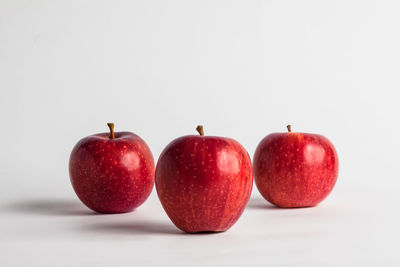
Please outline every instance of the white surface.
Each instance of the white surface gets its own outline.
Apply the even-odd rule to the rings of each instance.
[[[0,152],[0,266],[74,266],[79,265],[98,266],[143,264],[181,266],[198,265],[223,266],[239,265],[354,266],[400,266],[398,248],[400,216],[399,207],[399,109],[400,66],[399,3],[395,1],[225,1],[4,1],[0,2],[0,115],[2,144]],[[206,134],[230,136],[242,143],[252,155],[258,142],[268,133],[285,130],[285,125],[291,122],[294,130],[319,133],[328,137],[337,148],[340,160],[340,172],[337,185],[329,198],[316,208],[288,210],[270,209],[254,188],[252,200],[237,224],[226,233],[210,235],[187,235],[178,231],[165,215],[154,192],[150,199],[134,213],[120,215],[92,215],[77,199],[70,185],[67,170],[68,157],[73,145],[83,136],[107,130],[107,121],[115,121],[117,130],[129,130],[137,133],[147,141],[156,159],[165,145],[176,137],[194,132],[197,124],[204,123]]]

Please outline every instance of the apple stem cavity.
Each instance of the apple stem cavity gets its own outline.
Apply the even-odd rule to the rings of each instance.
[[[288,132],[289,132],[293,131],[291,129],[291,125],[287,125]]]
[[[202,125],[198,125],[196,128],[197,132],[201,135],[199,136],[204,136],[204,129]]]
[[[111,140],[115,138],[114,127],[114,123],[107,123],[108,126],[110,131],[109,139],[111,139]]]

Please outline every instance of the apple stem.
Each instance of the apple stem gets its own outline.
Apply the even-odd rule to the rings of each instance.
[[[196,129],[200,135],[200,136],[204,136],[204,130],[202,125],[198,125],[196,128]]]
[[[291,132],[291,125],[287,125],[288,132]]]
[[[114,123],[107,123],[108,127],[109,127],[110,131],[109,139],[113,139],[115,138],[114,127]]]

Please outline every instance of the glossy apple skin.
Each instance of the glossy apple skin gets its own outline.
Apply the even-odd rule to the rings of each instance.
[[[254,175],[256,185],[259,191],[266,200],[279,207],[285,208],[308,207],[315,206],[327,197],[332,190],[336,182],[338,175],[338,157],[335,148],[328,139],[320,135],[303,133],[287,132],[289,133],[276,133],[266,136],[260,143],[257,148],[253,159]]]
[[[188,233],[203,232],[219,232],[228,230],[239,218],[243,212],[249,200],[253,184],[251,160],[245,149],[236,141],[228,138],[205,136],[196,136],[192,135],[176,139],[167,146],[161,154],[156,167],[156,189],[162,205],[172,222],[180,229]]]
[[[155,168],[152,154],[146,143],[138,136],[129,132],[116,132],[114,140],[109,139],[109,133],[102,133],[86,137],[79,141],[74,148],[70,156],[69,167],[70,179],[73,187],[80,200],[88,207],[93,210],[100,213],[122,213],[131,211],[140,205],[147,199],[151,192],[154,184],[154,176]]]

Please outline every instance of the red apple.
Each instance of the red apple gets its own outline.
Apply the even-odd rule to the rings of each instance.
[[[80,140],[75,146],[70,156],[69,169],[71,183],[76,193],[82,202],[88,207],[96,212],[105,213],[119,213],[128,212],[134,209],[140,205],[147,199],[151,192],[154,184],[154,162],[152,154],[146,143],[138,136],[129,132],[113,132],[114,125],[109,122],[110,133],[102,133],[89,136]]]
[[[291,128],[288,124],[289,133],[274,133],[267,136],[261,141],[257,148],[253,159],[254,163],[254,170],[256,186],[264,198],[271,203],[282,208],[309,207],[316,205],[326,198],[333,188],[336,182],[338,174],[338,157],[335,149],[328,139],[323,136],[315,134],[291,132]]]
[[[158,161],[156,169],[156,189],[162,205],[170,219],[180,229],[186,232],[214,232],[227,231],[239,218],[247,205],[252,189],[252,168],[251,161],[247,152],[238,142],[230,138],[209,136],[204,136],[202,126],[197,126],[200,136],[194,135],[185,136],[175,139],[163,150]]]

